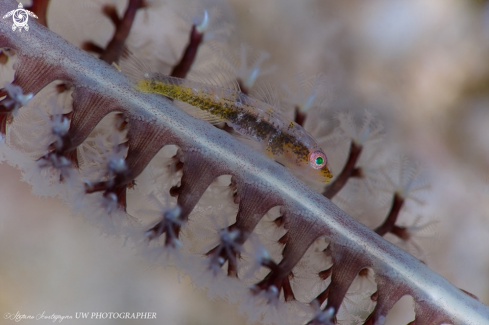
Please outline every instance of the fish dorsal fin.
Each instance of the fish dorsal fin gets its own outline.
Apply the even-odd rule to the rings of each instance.
[[[274,86],[271,82],[267,81],[257,81],[251,90],[249,95],[259,100],[272,106],[276,109],[281,110],[281,94],[278,88]]]
[[[218,66],[213,66],[215,65],[197,69],[191,71],[188,76],[188,80],[198,82],[204,84],[211,85],[211,86],[230,90],[237,93],[241,92],[239,85],[237,81],[230,72],[228,72]]]
[[[259,81],[253,88],[249,96],[247,97],[262,103],[257,105],[263,110],[265,115],[269,118],[274,118],[279,120],[287,124],[292,121],[293,118],[290,111],[286,110],[282,104],[281,99],[281,94],[278,88],[274,87],[270,82]]]
[[[321,73],[315,75],[309,76],[303,73],[298,73],[292,82],[282,84],[282,88],[284,91],[284,105],[286,106],[299,108],[302,112],[306,112],[313,107],[320,105],[324,102],[328,94],[327,89],[331,88],[331,85],[328,85],[328,79]]]
[[[148,61],[150,60],[145,59],[143,55],[135,55],[132,51],[128,55],[121,58],[119,65],[121,69],[123,74],[127,76],[134,84],[138,82],[145,77],[145,74],[157,71],[155,66]]]
[[[154,58],[154,55],[151,54],[152,50],[151,45],[147,45],[137,49],[127,49],[121,58],[119,64],[123,74],[125,75],[135,84],[141,80],[144,79],[146,74],[159,73],[168,73],[172,67],[168,63],[158,60],[157,62]]]

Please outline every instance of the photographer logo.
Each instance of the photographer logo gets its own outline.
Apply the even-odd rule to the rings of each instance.
[[[28,22],[28,18],[29,16],[33,17],[37,19],[38,17],[32,12],[28,10],[23,9],[23,5],[19,2],[18,8],[9,12],[5,15],[3,17],[4,19],[9,17],[12,16],[13,21],[12,30],[15,31],[18,27],[19,31],[21,31],[23,27],[27,32],[29,29]]]

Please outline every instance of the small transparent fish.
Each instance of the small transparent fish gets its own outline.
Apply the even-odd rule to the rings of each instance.
[[[191,105],[203,111],[208,115],[220,121],[224,121],[238,133],[246,137],[256,140],[262,147],[267,154],[299,175],[303,175],[310,179],[323,182],[329,182],[332,177],[332,173],[326,155],[319,147],[316,141],[299,125],[283,116],[270,105],[244,94],[238,90],[225,88],[163,75],[155,73],[156,74],[145,74],[145,77],[137,82],[136,87],[138,91],[146,93],[157,93],[165,96]]]

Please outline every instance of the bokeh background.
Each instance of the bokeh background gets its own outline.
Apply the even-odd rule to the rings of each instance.
[[[424,204],[401,216],[399,223],[409,226],[420,215],[426,223],[437,222],[419,243],[424,261],[456,286],[476,295],[485,303],[489,303],[488,259],[489,173],[489,72],[486,58],[489,54],[489,6],[485,1],[421,0],[321,1],[261,0],[197,1],[148,1],[149,7],[139,12],[128,43],[164,72],[176,62],[186,43],[193,19],[197,19],[204,8],[209,8],[213,38],[205,43],[195,64],[196,71],[217,63],[225,65],[239,54],[242,44],[247,44],[249,58],[265,58],[262,53],[269,53],[262,66],[265,74],[258,79],[280,89],[295,82],[299,73],[308,81],[321,74],[319,98],[305,126],[318,137],[338,133],[337,113],[348,111],[361,118],[364,110],[374,113],[375,119],[384,126],[384,147],[379,156],[397,159],[401,156],[419,162],[431,187],[422,197]],[[106,237],[79,217],[73,217],[69,208],[56,199],[40,199],[32,195],[28,185],[20,181],[20,172],[2,163],[0,187],[0,312],[35,314],[41,313],[67,315],[85,311],[146,311],[158,313],[157,321],[90,321],[94,324],[246,324],[246,319],[238,315],[236,306],[208,300],[204,292],[193,287],[189,279],[172,269],[151,265],[120,240]],[[103,4],[114,3],[122,14],[127,1],[91,1],[51,0],[48,23],[53,30],[78,46],[87,39],[104,46],[113,33],[113,26],[99,11]],[[412,305],[408,298],[403,301],[388,317],[388,324],[404,324],[413,319]],[[334,169],[339,170],[347,154],[348,143],[327,142]],[[382,221],[382,214],[371,220],[360,214],[359,220],[373,227]],[[12,80],[8,66],[0,68],[1,80]],[[67,324],[91,322],[64,320]],[[362,206],[349,207],[353,211],[362,210]],[[0,324],[12,324],[1,317]]]

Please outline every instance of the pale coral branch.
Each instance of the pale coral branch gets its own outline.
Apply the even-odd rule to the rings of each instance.
[[[281,265],[283,269],[292,268],[311,243],[311,239],[321,236],[327,237],[332,245],[331,252],[334,263],[327,308],[337,307],[357,273],[368,266],[374,270],[378,287],[377,305],[370,319],[380,320],[400,297],[406,294],[411,295],[415,302],[416,324],[439,324],[445,322],[456,324],[484,324],[489,322],[489,307],[465,294],[412,256],[384,239],[352,218],[323,196],[304,185],[284,168],[209,124],[191,117],[177,108],[164,98],[140,93],[135,90],[130,82],[114,68],[73,46],[35,21],[28,33],[13,32],[7,20],[0,20],[0,47],[9,47],[15,49],[19,59],[15,84],[22,86],[25,91],[36,93],[48,83],[56,79],[69,80],[74,86],[74,106],[86,101],[96,106],[82,107],[103,116],[105,105],[115,107],[129,119],[135,133],[144,137],[135,149],[140,160],[128,161],[134,168],[131,175],[123,181],[128,182],[144,169],[146,163],[164,144],[176,144],[191,161],[199,161],[199,166],[216,175],[229,174],[234,176],[239,187],[253,190],[255,201],[272,199],[288,213],[289,238]],[[0,13],[16,7],[16,1],[6,0],[0,3]],[[97,116],[87,115],[83,118],[94,120]],[[185,197],[189,199],[195,194],[188,192]],[[74,137],[74,144],[84,140]],[[249,201],[250,206],[257,203]]]

